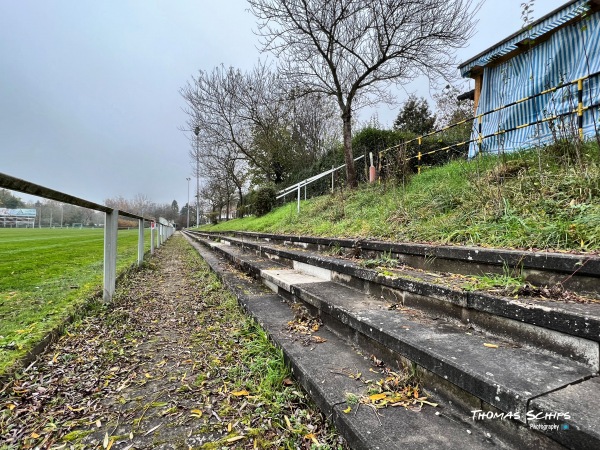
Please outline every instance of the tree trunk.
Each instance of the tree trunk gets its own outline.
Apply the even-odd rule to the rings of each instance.
[[[358,186],[352,148],[352,137],[351,112],[345,112],[342,114],[343,128],[344,154],[346,167],[346,185],[350,188],[354,188]]]
[[[243,203],[243,197],[242,190],[241,186],[238,186],[238,190],[239,202],[237,210],[238,212],[237,218],[243,218],[244,214]]]

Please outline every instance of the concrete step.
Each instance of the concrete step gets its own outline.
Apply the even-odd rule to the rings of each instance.
[[[464,246],[435,245],[408,243],[398,243],[364,239],[321,238],[317,237],[284,235],[238,231],[211,233],[215,236],[224,236],[235,237],[248,241],[265,242],[322,251],[336,251],[353,257],[368,258],[376,258],[386,255],[416,269],[474,275],[486,273],[495,273],[502,274],[508,269],[512,272],[521,273],[527,281],[537,285],[554,285],[561,282],[568,289],[600,298],[600,255],[588,254],[576,254],[540,251],[530,251]]]
[[[228,244],[202,241],[238,266],[258,264],[254,270],[278,294],[292,300],[297,299],[306,303],[332,331],[386,360],[417,364],[423,377],[439,396],[462,408],[461,421],[486,420],[496,413],[496,420],[485,424],[491,429],[500,429],[522,442],[540,438],[536,432],[531,432],[523,426],[515,428],[515,422],[538,426],[555,440],[573,448],[591,443],[600,445],[600,441],[588,413],[579,412],[565,417],[573,405],[557,394],[576,386],[580,388],[579,396],[587,395],[591,404],[598,404],[599,394],[588,381],[597,371],[570,358],[502,339],[495,335],[479,332],[413,308],[389,309],[381,300],[345,285],[328,280],[330,273],[317,270],[312,275],[288,268],[281,259],[274,261],[259,257]],[[554,431],[551,427],[563,427],[565,423],[578,433],[569,433],[565,430]],[[534,405],[541,414],[531,416]],[[576,446],[568,443],[577,435]],[[547,421],[539,419],[546,414],[550,414]]]
[[[286,329],[285,324],[294,320],[294,312],[281,296],[275,294],[258,282],[230,271],[231,260],[209,250],[190,239],[192,244],[229,289],[234,292],[243,308],[264,328],[276,345],[281,348],[294,376],[311,396],[323,413],[330,419],[353,449],[446,449],[453,448],[476,449],[509,449],[524,445],[540,446],[544,448],[555,448],[554,443],[538,433],[529,433],[525,440],[520,436],[515,440],[508,439],[488,427],[484,421],[463,420],[464,414],[450,403],[434,407],[426,407],[418,411],[401,407],[391,407],[375,410],[368,406],[354,405],[348,413],[346,400],[348,392],[364,397],[368,394],[365,383],[359,378],[348,375],[360,373],[367,375],[375,380],[384,375],[376,375],[376,367],[353,346],[323,326],[316,334],[325,342],[308,347]],[[282,285],[291,280],[281,276]]]
[[[233,238],[221,238],[220,243],[238,247],[305,272],[318,273],[321,278],[347,284],[377,298],[382,298],[405,307],[412,307],[440,317],[448,318],[482,331],[488,332],[530,347],[551,351],[584,364],[597,372],[600,367],[600,304],[583,304],[525,298],[513,299],[482,292],[467,292],[455,284],[451,277],[433,276],[429,273],[368,269],[356,262],[322,255],[306,250],[294,250],[284,247]],[[195,234],[206,239],[214,236],[203,234]]]

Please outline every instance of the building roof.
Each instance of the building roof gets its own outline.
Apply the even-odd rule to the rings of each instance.
[[[591,3],[598,4],[598,0],[572,0],[534,22],[529,26],[523,28],[496,44],[463,63],[458,67],[463,77],[469,77],[472,69],[476,67],[483,67],[496,60],[516,50],[529,41],[532,41],[554,30],[585,12],[591,8]]]

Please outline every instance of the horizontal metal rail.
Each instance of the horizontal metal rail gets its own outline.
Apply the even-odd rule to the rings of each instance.
[[[105,213],[104,238],[104,260],[103,301],[110,302],[114,294],[116,286],[116,268],[117,248],[118,216],[124,216],[138,220],[138,265],[142,264],[144,256],[144,221],[151,222],[150,233],[151,253],[154,253],[155,243],[158,248],[174,233],[174,226],[156,222],[154,218],[147,218],[126,211],[122,211],[77,197],[24,180],[0,172],[0,187],[15,191],[90,209]],[[159,227],[155,238],[155,225]]]

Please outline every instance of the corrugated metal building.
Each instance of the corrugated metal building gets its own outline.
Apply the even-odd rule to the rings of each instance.
[[[577,79],[600,72],[600,0],[573,0],[510,36],[459,66],[462,76],[475,79],[475,90],[474,95],[476,115],[485,114],[481,119],[481,135],[490,137],[483,140],[480,148],[477,142],[471,144],[470,157],[479,151],[495,153],[502,151],[512,151],[550,141],[555,137],[576,136],[578,132],[578,120],[576,112],[578,105]],[[594,136],[600,127],[598,109],[592,107],[600,102],[600,77],[594,76],[584,80],[582,86],[584,111],[583,116],[583,132],[586,137]],[[479,124],[475,121],[472,140],[479,136]],[[512,106],[495,111],[496,109],[515,102]],[[566,86],[555,90],[551,88],[562,84]],[[531,96],[536,97],[523,101],[518,101]],[[551,92],[534,96],[547,90]]]

